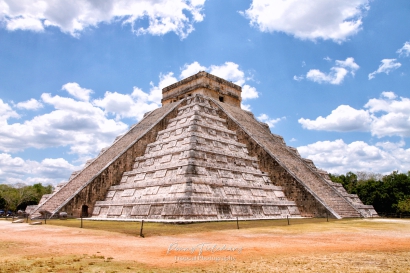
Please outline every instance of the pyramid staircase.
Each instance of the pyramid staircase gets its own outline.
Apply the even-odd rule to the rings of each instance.
[[[73,177],[38,206],[30,215],[31,218],[41,217],[40,211],[47,211],[51,217],[57,213],[62,208],[74,198],[99,175],[111,165],[118,158],[124,153],[143,136],[149,132],[154,126],[162,121],[165,116],[171,112],[174,108],[178,106],[180,102],[176,102],[157,109],[146,115],[140,122],[135,125],[125,134],[121,137],[115,140],[113,144],[102,152],[99,156],[87,165]]]
[[[282,138],[273,134],[263,126],[253,117],[240,108],[231,106],[227,104],[221,103],[214,100],[215,103],[241,128],[266,151],[274,159],[296,180],[333,214],[336,218],[355,217],[359,217],[363,216],[359,209],[355,207],[353,203],[348,201],[335,187],[334,184],[324,178],[319,174],[314,166],[309,166],[307,162],[291,149],[286,146]]]

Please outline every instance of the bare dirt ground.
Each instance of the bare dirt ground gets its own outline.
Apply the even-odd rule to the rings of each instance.
[[[9,221],[0,220],[0,272],[186,272],[410,272],[410,220],[388,220],[382,219],[362,220],[358,219],[275,227],[269,227],[227,230],[163,236],[154,236],[145,238],[114,232],[50,225],[13,224]]]

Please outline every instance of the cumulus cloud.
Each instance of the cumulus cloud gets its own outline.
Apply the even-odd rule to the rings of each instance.
[[[42,108],[43,106],[40,102],[35,99],[31,98],[33,99],[31,99],[27,101],[17,103],[15,106],[20,109],[32,110],[36,110]]]
[[[248,85],[244,85],[242,88],[242,99],[244,100],[258,98],[258,92],[257,92],[255,87],[252,87]]]
[[[71,98],[61,97],[45,93],[40,97],[44,103],[55,109],[52,111],[18,123],[9,123],[8,118],[14,116],[7,113],[0,113],[0,120],[2,120],[2,126],[0,126],[0,150],[6,152],[12,152],[21,151],[27,148],[43,148],[69,146],[71,154],[83,155],[94,154],[107,145],[118,135],[124,132],[129,127],[122,122],[113,120],[106,117],[103,110],[95,106],[88,102],[78,101]]]
[[[204,16],[202,10],[205,0],[178,0],[174,1],[160,0],[155,1],[137,0],[125,0],[121,1],[109,0],[105,1],[81,0],[64,1],[54,0],[38,0],[26,1],[0,0],[0,19],[8,30],[12,31],[17,30],[28,30],[40,32],[49,27],[57,27],[63,32],[78,37],[82,31],[90,27],[98,27],[99,24],[106,23],[120,22],[124,25],[131,25],[132,31],[138,34],[142,34],[163,35],[169,32],[174,32],[183,39],[194,30],[194,23],[203,21]],[[148,25],[144,28],[142,25]]]
[[[245,76],[245,72],[240,69],[238,64],[231,62],[226,62],[221,65],[212,65],[208,67],[202,66],[197,62],[194,62],[190,64],[185,64],[181,70],[180,79],[186,78],[195,74],[201,71],[206,71],[216,76],[220,77],[224,79],[232,82],[242,87],[242,93],[241,95],[243,100],[258,98],[259,95],[255,87],[253,87],[245,83],[250,78]],[[250,110],[249,105],[243,107],[246,107]]]
[[[248,104],[242,104],[241,102],[241,109],[245,110],[246,111],[251,111],[251,106]]]
[[[12,155],[5,153],[0,153],[0,183],[14,184],[19,183],[32,184],[39,183],[56,185],[57,184],[68,179],[71,173],[80,167],[71,164],[62,158],[58,158],[54,159],[50,158],[43,159],[42,161],[25,160],[19,157],[13,157]]]
[[[337,131],[341,132],[356,131],[367,131],[370,125],[371,121],[370,115],[367,111],[363,110],[357,110],[347,105],[340,105],[334,110],[326,117],[320,116],[314,120],[307,119],[301,118],[297,121],[302,125],[303,128],[311,130],[316,130]]]
[[[138,101],[134,101],[133,97],[129,94],[123,94],[116,92],[105,91],[104,98],[94,100],[93,104],[100,107],[104,109],[105,113],[109,113],[114,114],[117,121],[123,118],[132,117],[138,117],[139,120],[145,112],[158,108],[158,104],[152,103],[148,104],[144,102],[140,103]]]
[[[400,55],[398,56],[403,56],[407,57],[410,56],[410,42],[405,42],[405,43],[402,48],[401,48],[396,52]]]
[[[275,124],[286,118],[284,117],[280,118],[272,119],[266,114],[262,113],[261,115],[257,117],[258,120],[265,123],[269,125],[270,128],[274,128]]]
[[[410,137],[410,99],[402,97],[398,98],[393,92],[383,92],[381,98],[375,99],[370,99],[364,106],[371,115],[372,116],[371,131],[372,135],[379,137],[390,136]]]
[[[388,99],[393,99],[397,98],[397,96],[394,92],[390,91],[385,91],[381,93],[381,97],[384,97]]]
[[[203,71],[207,70],[207,68],[203,66],[202,66],[196,61],[190,64],[185,64],[181,70],[181,73],[179,78],[182,79],[188,78],[188,77],[193,75],[201,71]]]
[[[10,106],[1,99],[0,100],[0,124],[2,124],[8,120],[6,119],[13,118],[18,118],[20,117],[18,113],[13,110],[12,109]]]
[[[163,88],[175,83],[178,81],[174,76],[174,72],[169,72],[165,74],[160,73],[159,79],[160,78],[158,85],[154,85],[154,83],[150,81],[151,89],[150,87],[150,92],[147,98],[148,98],[149,101],[152,101],[160,105],[162,97],[162,90]],[[136,96],[135,93],[134,96]]]
[[[401,65],[401,63],[397,62],[396,59],[384,59],[381,61],[382,63],[377,70],[373,72],[368,75],[369,80],[375,78],[375,75],[381,73],[389,74],[392,71],[399,68]]]
[[[178,81],[174,76],[172,72],[165,74],[160,74],[158,86],[151,82],[150,83],[151,87],[149,92],[145,92],[138,87],[134,87],[132,94],[123,94],[115,92],[106,91],[103,98],[93,100],[93,105],[103,108],[105,113],[115,115],[116,120],[119,120],[123,118],[135,118],[136,120],[140,120],[146,112],[151,111],[161,106],[162,93],[162,89]]]
[[[296,81],[300,81],[304,79],[304,76],[302,75],[298,76],[294,75],[293,79]]]
[[[94,92],[90,89],[80,87],[78,83],[72,82],[71,82],[62,86],[62,90],[64,90],[66,91],[74,97],[82,101],[89,101],[90,95]]]
[[[240,86],[244,84],[245,80],[245,73],[241,70],[239,69],[239,65],[235,63],[231,62],[225,62],[225,64],[218,66],[219,65],[214,65],[210,66],[209,71],[210,73],[227,80],[231,81],[236,84]]]
[[[354,58],[350,57],[345,60],[335,60],[335,66],[331,68],[329,73],[324,73],[317,69],[310,69],[306,75],[306,79],[319,83],[328,83],[338,85],[342,83],[344,79],[349,73],[354,76],[356,71],[360,68],[354,61]],[[302,78],[294,76],[295,81]]]
[[[377,137],[391,136],[410,137],[410,99],[402,97],[398,98],[392,91],[382,93],[380,98],[374,98],[369,100],[362,109],[357,110],[347,105],[340,105],[327,116],[325,117],[320,116],[314,120],[302,118],[298,120],[303,128],[311,130],[336,131],[340,132],[359,131],[366,131]]]
[[[240,13],[250,20],[250,24],[256,27],[263,32],[283,32],[301,39],[317,40],[316,39],[332,40],[339,43],[344,41],[361,30],[363,13],[369,8],[369,0],[349,0],[351,1],[339,0],[330,1],[324,0],[289,0],[285,1],[279,0],[253,0],[249,9]]]
[[[374,145],[370,145],[362,141],[356,141],[349,144],[340,139],[333,141],[320,141],[305,146],[301,146],[297,148],[302,157],[311,159],[315,164],[318,167],[334,174],[344,174],[350,171],[356,172],[360,171],[387,174],[394,170],[398,170],[402,172],[407,172],[410,165],[410,149],[404,149],[405,143],[402,141],[397,143],[387,142],[381,142]]]

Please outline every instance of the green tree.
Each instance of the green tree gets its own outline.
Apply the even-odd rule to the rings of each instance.
[[[348,193],[353,193],[357,194],[364,204],[373,205],[377,212],[396,213],[403,212],[407,209],[408,199],[410,195],[410,171],[406,174],[395,171],[388,175],[382,176],[379,174],[365,173],[363,172],[359,173],[360,180],[357,175],[349,171],[346,175],[330,175],[331,181],[342,184]]]
[[[410,213],[410,196],[409,196],[404,199],[398,202],[397,208],[400,213]]]
[[[53,188],[52,186],[44,186],[40,183],[29,186],[22,184],[18,184],[11,186],[12,185],[2,184],[0,186],[0,197],[4,202],[4,208],[7,210],[15,211],[18,209],[24,210],[28,204],[37,204],[41,198],[43,194],[47,194],[52,192]]]

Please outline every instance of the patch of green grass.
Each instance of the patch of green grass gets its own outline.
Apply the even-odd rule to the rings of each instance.
[[[287,219],[267,220],[239,221],[239,230],[246,230],[251,233],[256,232],[292,233],[305,232],[324,232],[336,229],[347,232],[355,232],[364,228],[374,230],[390,230],[403,228],[410,226],[410,221],[400,221],[392,222],[367,219],[363,220],[358,218],[337,220],[330,218],[328,223],[326,218],[297,218],[289,220],[290,225],[288,225]],[[222,222],[206,222],[183,224],[144,222],[143,229],[143,233],[144,237],[180,235],[204,232],[220,231],[237,230],[237,225],[236,221],[224,221]],[[139,236],[141,226],[141,222],[102,221],[93,221],[83,220],[83,229],[101,230],[126,234],[128,235]],[[60,220],[54,219],[52,220],[47,220],[47,224],[80,228],[80,220],[76,219]]]
[[[144,222],[143,229],[143,233],[145,237],[154,236],[163,236],[194,233],[229,230],[233,230],[237,229],[237,225],[236,221],[225,221],[221,222],[207,222],[183,224],[161,223]],[[83,228],[88,229],[110,231],[139,236],[141,226],[141,222],[100,221],[91,221],[83,220]],[[287,219],[280,219],[276,220],[266,220],[244,221],[239,221],[239,229],[267,228],[288,226]],[[310,224],[327,223],[325,218],[304,218],[302,219],[290,219],[290,226],[288,227]],[[60,220],[54,219],[52,220],[47,220],[47,224],[71,227],[76,227],[80,228],[80,220],[76,219]],[[329,219],[329,223],[336,222],[339,220]]]

